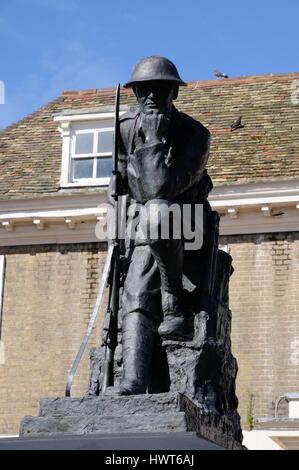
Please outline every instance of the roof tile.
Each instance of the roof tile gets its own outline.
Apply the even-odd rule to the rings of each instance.
[[[299,177],[299,104],[292,104],[291,96],[293,80],[299,81],[299,72],[283,75],[266,75],[215,80],[189,82],[187,87],[181,88],[176,104],[178,109],[201,121],[212,133],[212,143],[208,169],[215,185],[239,183],[271,179],[286,179]],[[0,198],[37,196],[41,194],[55,194],[60,192],[59,184],[62,152],[62,140],[57,128],[57,123],[53,121],[53,114],[69,109],[92,108],[114,104],[114,88],[89,90],[65,91],[58,98],[0,132]],[[135,100],[131,90],[121,89],[121,104],[133,104]],[[238,116],[242,116],[243,127],[234,131],[230,131],[230,125]]]

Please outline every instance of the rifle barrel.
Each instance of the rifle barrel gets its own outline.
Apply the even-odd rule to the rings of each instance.
[[[113,248],[113,256],[111,262],[110,288],[109,303],[107,311],[110,315],[107,341],[105,347],[105,358],[103,366],[103,380],[101,393],[105,394],[107,386],[114,386],[114,354],[117,346],[118,324],[119,297],[120,277],[120,251],[118,233],[119,208],[118,201],[119,190],[118,185],[118,152],[119,130],[119,112],[120,90],[120,84],[118,84],[116,89],[115,106],[114,135],[114,140],[112,160],[112,177],[113,179],[112,196],[114,200],[114,220],[112,244]]]

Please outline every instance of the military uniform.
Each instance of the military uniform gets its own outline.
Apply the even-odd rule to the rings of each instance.
[[[149,372],[155,370],[152,359],[162,361],[161,337],[184,339],[189,339],[187,307],[184,297],[182,278],[184,273],[196,286],[200,282],[199,271],[201,251],[184,251],[184,238],[153,239],[149,237],[145,240],[127,240],[126,247],[127,272],[125,278],[122,299],[122,345],[124,366],[120,394],[145,393],[147,388],[152,391],[166,391],[167,387],[158,389],[152,386],[154,375]],[[180,205],[189,204],[194,208],[196,204],[204,204],[204,235],[206,230],[207,215],[212,211],[206,198],[213,185],[205,169],[208,158],[210,136],[209,132],[201,123],[182,113],[170,104],[167,114],[168,124],[166,135],[159,139],[142,139],[140,135],[144,117],[139,106],[131,109],[120,118],[119,167],[118,194],[128,194],[131,200],[146,206],[153,203],[159,208],[175,203]],[[150,57],[142,60],[134,69],[131,80],[126,86],[132,87],[141,82],[149,82],[146,86],[150,91],[152,82],[172,82],[172,86],[186,85],[179,76],[174,64],[162,57]],[[147,226],[148,221],[141,218],[139,224]],[[156,93],[160,93],[156,84]]]
[[[204,205],[204,221],[207,213],[211,210],[206,196],[213,186],[205,168],[208,156],[209,142],[209,132],[204,126],[185,114],[179,112],[173,106],[169,141],[164,145],[146,146],[136,151],[136,137],[138,133],[140,114],[139,108],[133,108],[120,118],[119,169],[121,176],[121,194],[129,194],[132,201],[136,201],[143,204],[152,199],[159,199],[163,202],[167,201],[180,204],[191,204],[200,203]],[[162,321],[162,317],[159,269],[148,244],[144,241],[132,240],[127,240],[127,271],[123,297],[123,315],[136,311],[141,311],[158,325]],[[185,250],[184,257],[184,273],[195,285],[199,283],[196,261],[200,257],[200,253]]]

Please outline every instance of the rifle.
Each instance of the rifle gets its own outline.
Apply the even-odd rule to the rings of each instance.
[[[217,318],[217,299],[215,296],[215,289],[217,269],[218,253],[219,225],[219,214],[215,211],[208,212],[208,235],[204,249],[204,262],[206,267],[203,273],[202,284],[202,289],[201,310],[208,312],[209,319],[207,322],[207,337],[216,338]]]
[[[106,388],[114,385],[114,356],[117,345],[118,327],[119,294],[120,284],[120,243],[118,235],[119,225],[119,204],[118,197],[119,193],[118,182],[118,149],[119,127],[119,98],[120,86],[118,83],[115,102],[115,111],[114,134],[112,177],[112,189],[111,196],[114,200],[114,220],[112,242],[110,246],[112,250],[111,257],[111,266],[108,280],[109,288],[109,294],[108,305],[106,314],[109,315],[109,327],[104,341],[105,349],[105,355],[103,367],[103,380],[101,394],[105,394]]]
[[[118,175],[118,149],[119,127],[119,104],[120,86],[119,83],[116,90],[115,107],[114,134],[112,182],[112,196],[114,199],[114,222],[112,244],[109,246],[106,260],[93,311],[86,331],[74,361],[68,374],[65,392],[66,397],[70,397],[74,377],[94,326],[103,296],[104,291],[107,285],[107,281],[110,286],[109,297],[108,310],[110,314],[110,323],[107,338],[106,345],[104,369],[104,376],[102,393],[105,393],[106,387],[113,384],[113,368],[114,354],[117,343],[117,330],[118,318],[119,296],[120,272],[120,246],[118,238],[118,189],[117,185]]]

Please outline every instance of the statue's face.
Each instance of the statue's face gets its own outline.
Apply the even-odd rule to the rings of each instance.
[[[138,102],[141,111],[145,114],[151,114],[155,113],[160,114],[170,114],[173,100],[176,98],[177,88],[173,83],[165,81],[150,81],[146,82],[140,82],[134,86],[134,92]]]

